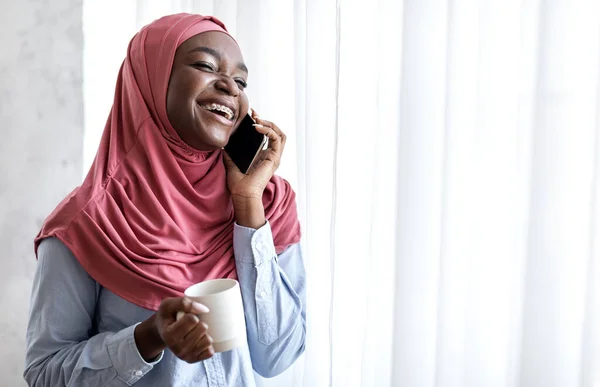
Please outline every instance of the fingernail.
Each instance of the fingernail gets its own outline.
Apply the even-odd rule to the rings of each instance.
[[[197,302],[192,302],[192,312],[199,313],[207,313],[210,311],[209,308],[202,304]]]
[[[258,127],[266,127],[264,125],[258,124],[253,124],[253,126]]]

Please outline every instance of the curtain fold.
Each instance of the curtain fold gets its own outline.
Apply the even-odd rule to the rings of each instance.
[[[364,1],[338,0],[253,1],[136,0],[131,7],[114,0],[102,2],[102,10],[89,0],[85,10],[86,46],[85,59],[86,161],[89,166],[112,99],[114,80],[132,31],[164,14],[183,11],[214,15],[222,19],[239,41],[250,71],[248,91],[252,107],[285,130],[289,139],[280,173],[291,181],[298,193],[308,280],[307,352],[290,370],[272,380],[259,379],[259,386],[320,387],[507,387],[600,387],[600,47],[600,2],[595,0],[465,0],[388,0]],[[96,22],[100,11],[124,21],[108,31]]]

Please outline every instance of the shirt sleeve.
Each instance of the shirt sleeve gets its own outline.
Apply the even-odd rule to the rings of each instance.
[[[162,355],[153,363],[146,363],[139,353],[134,338],[135,324],[117,332],[105,332],[93,335],[93,320],[100,287],[87,273],[70,251],[62,242],[54,238],[43,240],[38,249],[38,262],[33,284],[29,321],[27,331],[25,367],[24,377],[29,386],[44,387],[77,386],[131,386],[152,369],[161,359]]]
[[[254,370],[263,377],[273,377],[287,369],[303,352],[305,347],[306,319],[305,293],[306,281],[302,252],[300,244],[294,244],[278,256],[275,250],[270,224],[266,225],[257,230],[243,227],[236,224],[234,228],[234,248],[238,278],[240,284],[246,319],[249,348]]]

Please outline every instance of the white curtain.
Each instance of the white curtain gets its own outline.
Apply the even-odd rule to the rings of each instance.
[[[185,11],[214,15],[222,19],[241,44],[250,72],[249,92],[252,106],[287,131],[290,140],[280,172],[298,189],[308,276],[308,312],[306,353],[295,366],[279,377],[260,381],[261,386],[312,387],[600,387],[600,0],[382,0],[368,1],[336,0],[87,1],[85,5],[85,52],[86,166],[90,163],[112,99],[114,81],[127,44],[137,28],[164,14]]]

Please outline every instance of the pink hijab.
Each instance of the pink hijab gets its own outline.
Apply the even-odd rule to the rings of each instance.
[[[46,220],[35,240],[36,255],[40,240],[54,235],[68,247],[88,273],[100,284],[121,297],[144,308],[156,310],[164,297],[181,296],[188,286],[207,279],[237,277],[233,251],[233,209],[226,185],[226,172],[222,160],[222,151],[199,152],[184,143],[169,122],[166,110],[166,97],[172,64],[177,47],[190,37],[206,31],[227,32],[223,23],[215,18],[188,14],[165,16],[143,28],[130,42],[127,56],[119,72],[113,104],[95,160],[84,182],[62,201]],[[274,176],[262,196],[266,214],[272,228],[275,247],[278,253],[300,240],[294,192],[284,179]]]

